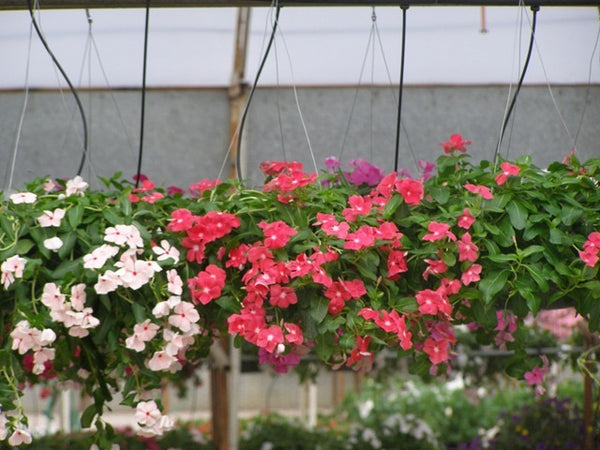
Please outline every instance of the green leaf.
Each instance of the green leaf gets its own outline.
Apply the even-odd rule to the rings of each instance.
[[[234,297],[230,296],[221,296],[215,301],[217,305],[219,305],[223,310],[234,313],[239,313],[241,308],[240,303]]]
[[[539,253],[544,251],[546,249],[542,246],[538,245],[533,245],[528,247],[523,250],[519,250],[518,253],[521,258],[526,258],[534,254]]]
[[[515,229],[520,230],[524,229],[527,223],[528,213],[529,215],[527,208],[520,202],[516,200],[511,200],[506,206],[506,210],[510,218],[511,223]]]
[[[82,204],[78,204],[68,210],[67,214],[67,218],[70,225],[73,229],[77,228],[82,221],[83,216],[84,212],[84,207]]]
[[[512,253],[507,253],[509,254],[505,254],[487,255],[489,256],[485,257],[491,261],[498,263],[503,263],[516,262],[518,259],[516,254]]]
[[[325,318],[328,312],[328,306],[329,302],[327,298],[320,296],[310,299],[310,316],[314,319],[317,324],[321,323]]]
[[[483,277],[479,283],[479,288],[484,295],[484,303],[489,304],[494,300],[494,296],[502,290],[506,284],[510,274],[510,270],[504,269],[503,270],[491,272],[484,279]]]
[[[63,242],[63,244],[60,248],[58,252],[58,256],[62,259],[66,257],[73,249],[77,240],[77,235],[74,231],[69,233],[63,234],[60,237]]]
[[[525,267],[536,283],[543,292],[548,292],[549,286],[548,282],[538,265],[534,265],[528,264],[530,265],[525,265]]]
[[[569,226],[573,225],[581,216],[583,212],[580,208],[569,206],[563,206],[560,216],[561,220],[565,226]]]
[[[80,420],[82,428],[87,429],[85,428],[90,428],[93,421],[97,414],[96,404],[90,404],[84,411],[81,416]]]
[[[499,227],[500,233],[496,237],[496,241],[500,246],[505,247],[510,247],[514,245],[514,241],[513,240],[515,236],[515,232],[511,221],[506,217],[500,222]]]
[[[401,205],[402,201],[402,200],[401,196],[397,195],[393,195],[388,201],[385,205],[383,212],[383,217],[387,220],[396,212],[397,208]]]
[[[433,197],[436,202],[442,205],[446,204],[448,201],[450,197],[450,190],[446,187],[436,187],[429,190],[430,195]]]
[[[118,216],[111,208],[107,208],[102,211],[103,218],[104,217],[109,224],[113,225],[122,224],[126,223],[124,219],[123,218]]]
[[[56,280],[60,280],[64,278],[69,274],[76,274],[80,272],[82,267],[80,261],[75,260],[65,259],[52,273],[52,278]]]
[[[34,245],[35,247],[35,242],[29,239],[20,239],[17,243],[15,253],[22,256],[26,254]]]
[[[356,267],[362,276],[373,281],[377,281],[378,266],[380,261],[379,256],[374,252],[369,251],[362,254],[360,259],[356,262]]]

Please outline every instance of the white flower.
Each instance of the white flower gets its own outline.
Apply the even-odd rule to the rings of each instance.
[[[0,441],[4,440],[6,438],[8,431],[6,427],[6,422],[7,424],[8,420],[4,414],[0,410]]]
[[[18,322],[14,329],[11,331],[10,335],[13,340],[12,350],[18,350],[19,354],[25,354],[27,351],[35,346],[37,341],[37,335],[39,334],[39,330],[30,328],[29,322],[25,320]]]
[[[111,270],[107,270],[104,274],[98,277],[98,282],[93,286],[97,294],[106,294],[115,290],[121,283],[119,276],[115,272]]]
[[[29,444],[32,442],[32,438],[31,434],[27,431],[23,429],[16,429],[11,436],[8,441],[9,445],[14,446],[18,446],[22,444]]]
[[[186,302],[181,302],[173,308],[173,314],[169,318],[169,323],[173,326],[178,327],[181,331],[186,332],[190,331],[192,324],[199,321],[200,317],[195,307],[192,303]]]
[[[154,274],[152,267],[148,266],[145,261],[139,260],[132,258],[128,258],[123,262],[116,263],[115,265],[120,267],[116,272],[123,286],[135,290],[140,288],[147,283]]]
[[[86,298],[86,294],[85,290],[86,286],[84,283],[82,283],[72,286],[71,291],[71,296],[70,300],[72,308],[77,311],[81,311],[84,309]]]
[[[37,195],[33,193],[29,192],[19,192],[21,193],[17,193],[10,195],[10,199],[13,203],[18,204],[24,203],[27,204],[33,203],[37,200]]]
[[[43,329],[39,337],[39,345],[44,346],[50,345],[51,344],[55,341],[57,336],[56,336],[55,332],[51,329]]]
[[[121,246],[126,243],[131,248],[143,248],[143,240],[138,229],[132,225],[127,225],[119,224],[114,227],[106,227],[104,241],[115,243],[115,244]]]
[[[147,363],[149,368],[154,371],[168,370],[172,364],[177,362],[176,358],[168,353],[164,348],[163,350],[155,352],[152,358]]]
[[[176,270],[172,269],[167,272],[167,277],[168,283],[167,288],[170,293],[177,295],[181,295],[182,291],[183,283]]]
[[[167,301],[162,301],[155,305],[155,306],[152,311],[152,313],[156,318],[160,318],[165,316],[169,314],[171,309]]]
[[[66,193],[65,191],[66,196],[74,195],[75,194],[79,194],[83,195],[84,191],[90,186],[82,178],[82,177],[78,175],[72,179],[67,181],[66,186]]]
[[[63,242],[60,238],[56,237],[54,237],[44,240],[43,245],[49,250],[56,252],[62,247],[63,243]]]
[[[167,240],[162,240],[159,246],[154,246],[152,249],[155,254],[159,255],[157,259],[160,261],[170,258],[174,261],[175,265],[179,261],[180,253],[178,249],[170,244]]]
[[[162,416],[162,415],[155,401],[151,400],[151,401],[142,402],[138,403],[136,409],[135,418],[137,423],[151,428],[154,424],[158,423]]]
[[[0,282],[7,288],[14,282],[15,278],[22,278],[26,260],[18,255],[14,255],[3,262],[0,267],[1,275]]]
[[[89,254],[83,256],[84,263],[84,268],[93,269],[97,269],[102,268],[108,259],[116,255],[119,251],[118,247],[106,244],[104,244],[94,250]]]
[[[44,285],[43,292],[41,298],[42,303],[50,309],[53,310],[60,310],[64,309],[64,305],[66,297],[65,294],[62,294],[59,286],[54,283],[47,283]]]
[[[43,214],[37,218],[38,222],[39,222],[41,227],[60,227],[61,222],[65,215],[65,209],[57,208],[53,211],[45,210]]]

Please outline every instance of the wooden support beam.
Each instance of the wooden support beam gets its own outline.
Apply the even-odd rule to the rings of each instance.
[[[357,0],[327,0],[323,1],[309,0],[283,0],[279,2],[283,6],[302,6],[306,7],[321,6],[393,6],[397,7],[401,4],[412,6],[511,6],[516,7],[521,5],[530,6],[534,5],[541,6],[574,7],[583,6],[600,7],[600,0],[464,0],[408,0],[404,1],[392,0],[375,0],[371,1]],[[147,0],[40,0],[39,4],[42,9],[88,9],[100,8],[104,9],[127,8],[144,8]],[[214,7],[270,7],[273,2],[265,0],[151,0],[151,8]],[[0,10],[20,10],[27,9],[27,0],[0,0]]]

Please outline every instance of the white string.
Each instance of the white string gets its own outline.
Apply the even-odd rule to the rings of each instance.
[[[515,35],[513,45],[513,51],[511,72],[511,76],[509,79],[509,87],[502,121],[501,121],[498,135],[502,136],[502,128],[507,115],[512,95],[513,84],[512,75],[515,71],[515,63],[518,63],[518,73],[520,72],[521,40],[522,18],[525,7],[523,0],[519,0],[519,4],[517,10],[517,18],[515,26]],[[495,151],[496,155],[500,153],[500,148],[503,143],[499,140]],[[496,170],[498,162],[497,158],[494,158],[494,170]],[[514,115],[513,117],[513,124],[514,122]]]
[[[273,13],[277,4],[277,0],[272,0],[271,4],[270,4],[268,13],[266,16],[263,34],[263,40],[261,46],[261,50],[259,53],[259,58],[258,62],[259,66],[263,56],[264,48],[270,34],[269,31],[269,21],[274,24],[274,17]],[[241,121],[239,121],[234,132],[231,137],[229,145],[225,154],[217,176],[218,179],[221,179],[234,145],[237,141],[241,125]],[[248,108],[248,103],[249,99],[247,99],[243,109]]]
[[[281,26],[277,29],[279,34],[288,60],[292,85],[292,89],[294,94],[295,102],[298,112],[300,121],[302,126],[309,151],[313,164],[315,172],[316,174],[319,171],[315,156],[307,128],[301,109],[294,75],[293,68],[292,60]]]
[[[7,182],[4,187],[5,192],[11,192],[12,188],[14,174],[19,145],[26,111],[29,97],[29,79],[31,56],[31,50],[33,34],[33,22],[30,22],[30,26],[26,64],[24,90],[25,92],[21,112],[19,118],[11,159]],[[38,8],[38,2],[36,1],[33,8]]]

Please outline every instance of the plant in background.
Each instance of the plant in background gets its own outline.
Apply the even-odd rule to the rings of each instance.
[[[0,373],[1,433],[14,442],[28,440],[27,421],[19,404],[20,384],[45,382],[49,378],[76,381],[94,401],[82,414],[82,426],[97,426],[99,445],[109,446],[113,430],[101,420],[106,403],[119,391],[125,405],[133,406],[143,435],[161,435],[173,425],[152,392],[168,380],[179,380],[207,357],[212,341],[228,333],[260,350],[262,359],[284,373],[310,351],[332,368],[371,369],[376,355],[389,348],[410,359],[410,371],[421,375],[446,373],[454,361],[455,325],[467,324],[480,344],[501,345],[514,353],[506,363],[506,372],[519,378],[531,373],[539,385],[541,364],[526,353],[526,335],[518,330],[526,315],[563,302],[575,308],[595,332],[600,319],[600,285],[597,259],[600,248],[600,159],[581,164],[574,156],[540,171],[526,156],[513,162],[471,164],[464,152],[467,142],[456,136],[442,146],[447,153],[438,159],[434,176],[415,179],[391,172],[369,187],[374,172],[357,163],[352,173],[363,174],[359,185],[348,181],[343,172],[307,174],[297,162],[266,162],[260,165],[267,178],[262,189],[249,189],[234,181],[203,181],[191,187],[189,198],[178,189],[162,190],[146,179],[136,188],[117,177],[105,181],[108,190],[93,192],[80,177],[64,182],[35,181],[0,204]]]

